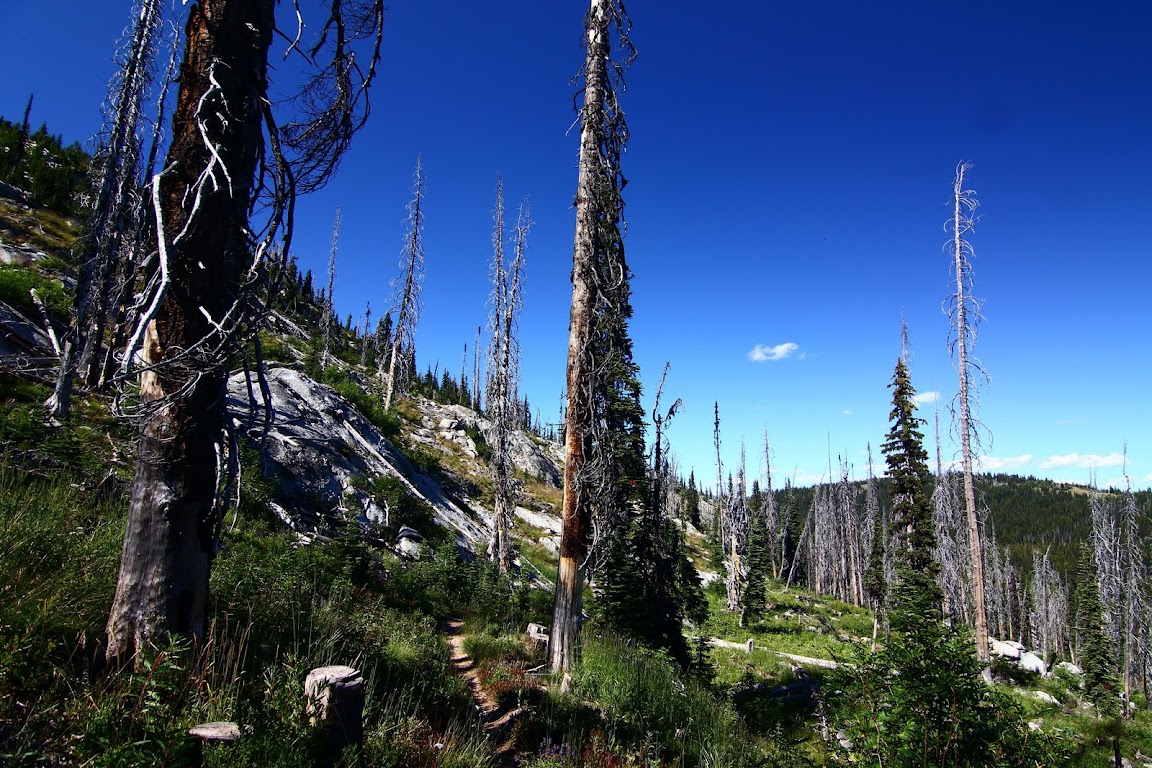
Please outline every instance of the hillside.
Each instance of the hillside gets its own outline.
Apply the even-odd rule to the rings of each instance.
[[[32,206],[16,202],[0,210],[0,248],[23,255],[0,274],[9,291],[0,298],[6,342],[0,424],[0,567],[7,576],[0,615],[0,755],[8,765],[185,765],[198,759],[187,729],[212,720],[235,721],[245,728],[239,744],[207,749],[208,765],[304,765],[327,760],[321,731],[309,725],[301,688],[310,668],[352,663],[367,681],[363,751],[339,759],[345,765],[442,766],[520,765],[541,768],[612,765],[678,766],[831,765],[864,761],[872,705],[865,673],[874,618],[869,610],[769,578],[761,616],[744,621],[725,607],[722,558],[707,534],[680,520],[685,548],[706,582],[707,618],[682,627],[702,652],[686,674],[660,652],[610,631],[589,589],[583,661],[568,694],[545,672],[541,644],[526,629],[550,622],[558,540],[562,451],[555,441],[523,428],[511,440],[518,495],[512,530],[516,554],[509,577],[486,565],[492,529],[492,485],[486,461],[492,424],[471,402],[467,382],[431,373],[414,377],[411,392],[391,412],[382,410],[373,362],[357,332],[336,323],[329,368],[318,366],[320,303],[297,274],[276,302],[259,339],[267,364],[260,379],[251,344],[237,361],[227,389],[241,472],[235,503],[221,522],[219,550],[212,565],[210,625],[202,646],[175,636],[155,647],[137,669],[103,669],[101,644],[121,549],[136,448],[132,424],[114,417],[108,394],[82,390],[72,420],[56,427],[45,422],[41,408],[51,377],[52,344],[24,286],[58,297],[48,316],[59,336],[70,300],[68,244],[78,236],[75,224]],[[1011,715],[997,726],[1035,734],[1036,749],[1070,764],[1102,765],[1107,751],[1074,671],[1040,677],[1002,658],[995,666],[997,698]],[[1061,531],[1071,543],[1085,523],[1079,493],[1028,479],[996,475],[982,484],[1003,542],[1028,548]],[[1125,729],[1124,752],[1135,757],[1152,751],[1143,710]],[[794,489],[796,509],[810,508],[813,489]]]

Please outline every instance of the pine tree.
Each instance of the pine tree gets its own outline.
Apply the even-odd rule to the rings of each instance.
[[[1116,669],[1116,650],[1105,628],[1105,609],[1100,597],[1099,579],[1092,552],[1088,547],[1082,547],[1077,570],[1077,596],[1076,629],[1080,651],[1080,665],[1084,672],[1083,687],[1085,698],[1097,706],[1101,715],[1107,717],[1119,716]]]
[[[941,591],[937,583],[931,508],[926,488],[928,473],[919,419],[915,414],[914,392],[904,358],[899,359],[892,381],[893,401],[890,430],[883,445],[891,484],[894,526],[898,534],[896,584],[892,594],[891,639],[883,651],[863,657],[857,671],[862,698],[853,740],[881,766],[971,766],[1048,764],[1043,737],[1025,738],[1027,726],[1011,703],[996,696],[983,682],[972,642],[966,628],[954,629],[943,624]]]
[[[690,471],[690,474],[687,487],[685,494],[685,512],[687,519],[692,525],[698,529],[702,528],[702,521],[700,515],[700,495],[695,480],[694,471]]]
[[[938,624],[942,618],[942,595],[937,579],[939,567],[933,556],[935,545],[932,510],[927,493],[927,453],[923,447],[922,420],[915,415],[915,393],[905,361],[902,357],[897,363],[892,382],[893,406],[890,415],[891,427],[882,447],[886,460],[893,506],[892,513],[899,542],[897,549],[897,584],[893,592],[892,627],[901,632],[914,631],[920,626]]]
[[[765,517],[760,510],[753,512],[745,561],[747,575],[742,600],[741,624],[745,625],[752,621],[760,618],[763,614],[767,600],[767,582],[770,572],[769,552],[771,543]],[[753,498],[757,498],[759,487],[754,485]]]
[[[651,464],[644,495],[630,506],[628,523],[622,535],[614,537],[602,579],[604,584],[598,599],[604,620],[617,631],[637,639],[651,647],[666,650],[685,670],[694,663],[694,655],[683,633],[683,623],[686,618],[700,624],[706,617],[707,608],[696,573],[685,553],[682,533],[673,521],[677,499],[663,430],[681,406],[679,399],[663,414],[660,410],[660,396],[664,381],[662,377],[653,412],[654,437]]]

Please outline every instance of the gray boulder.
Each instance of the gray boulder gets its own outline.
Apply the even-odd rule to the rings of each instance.
[[[1031,652],[1023,652],[1020,657],[1017,663],[1024,670],[1037,673],[1043,675],[1047,675],[1047,667],[1044,661],[1037,655]]]
[[[989,650],[992,655],[1013,659],[1019,659],[1021,655],[1021,648],[1019,648],[1017,643],[997,640],[989,638]]]

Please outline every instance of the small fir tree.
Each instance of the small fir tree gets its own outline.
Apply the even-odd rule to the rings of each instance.
[[[741,624],[745,625],[762,617],[767,601],[767,582],[770,572],[769,549],[771,545],[765,519],[759,511],[755,511],[752,516],[745,562],[748,572],[742,602]],[[757,499],[759,492],[758,485],[754,485],[753,499]]]
[[[888,645],[879,653],[863,655],[856,669],[859,701],[854,709],[853,741],[858,745],[860,764],[890,766],[977,766],[1053,764],[1047,738],[1030,735],[1019,708],[984,685],[969,631],[947,627],[943,622],[942,594],[935,578],[939,568],[933,558],[935,539],[927,489],[928,470],[919,419],[915,414],[915,393],[904,359],[900,359],[894,372],[891,428],[883,445],[891,485],[897,568],[890,617],[892,634]]]

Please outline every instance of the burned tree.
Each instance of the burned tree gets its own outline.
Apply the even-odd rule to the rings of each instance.
[[[583,99],[572,278],[573,286],[567,365],[566,454],[563,513],[556,595],[549,651],[552,670],[567,673],[578,654],[578,622],[594,512],[603,520],[612,520],[622,502],[619,485],[620,477],[643,475],[643,467],[622,467],[620,459],[627,454],[627,464],[635,463],[636,442],[640,445],[639,463],[643,464],[642,416],[627,324],[631,312],[628,268],[624,258],[621,156],[628,134],[617,98],[623,70],[634,51],[627,39],[631,23],[620,0],[592,0],[585,21],[586,60],[583,69]],[[613,50],[624,53],[624,63],[612,59]]]
[[[510,265],[505,265],[502,182],[498,179],[494,219],[492,277],[493,285],[491,326],[492,334],[489,350],[489,373],[487,385],[487,414],[493,424],[494,436],[490,442],[491,454],[490,465],[494,487],[493,538],[490,548],[490,555],[504,573],[510,567],[510,545],[509,528],[514,502],[513,465],[509,451],[509,435],[516,428],[515,417],[518,384],[519,348],[515,328],[521,305],[521,276],[530,221],[526,204],[521,206],[515,228],[513,257]]]
[[[267,56],[275,31],[273,0],[203,0],[189,9],[171,143],[163,170],[152,181],[158,260],[146,310],[138,320],[125,356],[125,366],[133,365],[140,347],[143,365],[136,416],[140,424],[138,458],[117,589],[107,627],[107,659],[122,663],[165,632],[201,638],[211,561],[236,454],[225,434],[226,361],[260,309],[253,289],[261,262],[291,211],[294,191],[318,188],[333,170],[338,156],[366,115],[366,92],[377,62],[383,3],[333,2],[321,38],[305,57],[318,71],[308,84],[328,83],[326,106],[314,99],[298,106],[305,118],[279,130],[268,99]],[[361,71],[351,46],[367,39],[371,55]],[[268,216],[261,226],[253,226],[249,216],[258,208]],[[279,253],[289,254],[288,227]],[[299,129],[311,124],[313,134]]]
[[[389,358],[384,404],[385,411],[390,409],[395,395],[403,391],[405,374],[408,370],[407,358],[414,353],[415,327],[419,320],[421,308],[420,296],[423,279],[424,261],[423,236],[424,216],[422,206],[424,190],[424,180],[422,170],[422,156],[418,156],[413,185],[413,198],[409,205],[408,230],[400,263],[401,273],[392,286],[396,296],[397,317]]]
[[[84,376],[100,345],[118,259],[126,258],[122,246],[135,225],[134,216],[138,209],[139,170],[142,141],[140,133],[145,98],[151,81],[161,17],[161,3],[157,0],[142,0],[135,10],[136,20],[121,68],[113,82],[107,134],[94,158],[92,180],[92,204],[82,244],[81,264],[72,321],[63,341],[55,389],[46,406],[52,418],[61,419],[68,417],[74,378],[78,374]]]
[[[327,288],[320,310],[319,326],[322,338],[322,350],[319,367],[323,370],[328,367],[330,356],[331,334],[331,328],[334,318],[334,290],[338,244],[341,222],[341,210],[337,208],[334,219],[332,240],[327,274],[328,278]]]
[[[974,191],[964,189],[965,175],[972,166],[961,162],[957,167],[953,190],[953,215],[950,221],[952,238],[949,245],[956,288],[947,303],[951,326],[951,344],[956,356],[956,367],[959,380],[954,427],[960,438],[964,494],[971,561],[971,580],[974,630],[978,658],[983,664],[989,661],[988,628],[985,604],[984,570],[980,521],[977,513],[973,480],[973,456],[979,449],[978,423],[972,413],[975,396],[976,379],[985,375],[980,363],[971,354],[980,317],[980,301],[972,295],[972,245],[963,237],[975,227],[974,211],[978,205]]]

